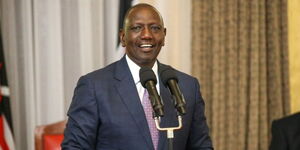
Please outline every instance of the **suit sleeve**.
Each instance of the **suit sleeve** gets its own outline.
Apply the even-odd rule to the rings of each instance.
[[[284,150],[288,149],[287,142],[283,131],[280,126],[280,122],[277,121],[273,121],[272,126],[272,137],[271,141],[270,148],[269,150]]]
[[[96,143],[96,139],[97,131],[99,124],[97,109],[97,104],[94,87],[91,81],[86,78],[88,77],[84,76],[79,79],[79,80],[75,89],[73,98],[68,113],[68,120],[64,134],[64,139],[61,145],[63,150],[70,150],[70,149],[74,150],[78,149],[83,150],[88,150],[95,149]]]
[[[209,130],[207,125],[206,118],[204,112],[205,112],[204,105],[205,105],[201,95],[200,92],[199,84],[197,79],[195,79],[195,102],[193,116],[193,120],[192,120],[190,132],[188,141],[187,148],[189,150],[213,150],[213,148],[210,136],[209,135]]]

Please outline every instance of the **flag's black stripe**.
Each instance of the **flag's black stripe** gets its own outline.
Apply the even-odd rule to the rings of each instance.
[[[2,34],[0,29],[0,63],[2,67],[0,69],[0,84],[3,85],[7,86],[8,85],[7,78],[5,70],[6,68],[5,69],[4,55],[3,51],[2,38]]]
[[[1,116],[3,113],[7,121],[12,133],[13,133],[12,122],[11,114],[10,103],[9,97],[5,96],[2,95],[0,91],[1,96],[0,107],[0,112]],[[4,60],[4,56],[2,40],[2,33],[0,29],[0,61],[1,65],[0,72],[0,85],[4,86],[8,86],[7,76],[6,73],[6,69]]]
[[[1,94],[0,92],[0,94],[3,100],[3,98],[8,98],[9,100],[9,96],[6,96],[2,94],[4,93]],[[1,110],[0,109],[0,111],[1,111]]]
[[[120,0],[119,11],[119,22],[118,20],[119,24],[118,27],[118,32],[123,26],[123,21],[126,13],[129,8],[130,8],[132,4],[132,0]],[[117,41],[117,46],[118,46],[120,42],[119,35],[117,35],[118,43]]]

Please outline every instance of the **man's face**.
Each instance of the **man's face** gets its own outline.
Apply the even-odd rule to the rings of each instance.
[[[120,33],[120,37],[122,44],[122,46],[126,47],[126,53],[128,57],[141,67],[144,66],[152,67],[155,62],[158,55],[160,51],[162,46],[164,46],[164,41],[166,33],[166,29],[164,28],[163,23],[158,13],[150,7],[138,7],[132,9],[127,18],[124,29]]]

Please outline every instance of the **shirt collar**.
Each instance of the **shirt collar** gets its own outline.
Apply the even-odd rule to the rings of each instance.
[[[135,84],[138,84],[140,81],[139,73],[140,67],[141,66],[139,66],[135,63],[126,55],[126,60],[132,75],[134,80]],[[158,78],[158,67],[157,62],[156,60],[152,68],[153,71],[156,76],[157,81],[159,81]]]

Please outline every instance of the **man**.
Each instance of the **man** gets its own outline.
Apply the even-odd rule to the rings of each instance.
[[[300,150],[300,113],[297,113],[292,115],[273,121],[272,126],[272,138],[270,146],[270,150]]]
[[[161,16],[155,8],[147,4],[139,4],[134,6],[127,12],[124,22],[124,26],[120,34],[120,39],[123,45],[126,49],[126,55],[120,60],[102,69],[95,71],[84,76],[79,79],[68,114],[69,118],[65,132],[65,137],[61,147],[64,149],[84,149],[111,150],[116,149],[121,150],[168,150],[168,143],[166,133],[156,129],[152,132],[152,128],[146,117],[146,111],[144,111],[144,96],[145,90],[140,83],[139,74],[140,67],[150,67],[155,73],[159,82],[158,71],[163,65],[157,61],[157,57],[165,41],[166,30]],[[204,150],[208,150],[212,149],[212,144],[209,135],[204,112],[204,103],[200,94],[198,81],[194,78],[178,71],[176,71],[179,81],[179,85],[185,98],[187,113],[183,117],[183,128],[175,131],[173,143],[174,150],[183,150],[187,149]],[[178,123],[175,110],[170,93],[167,88],[162,85],[162,83],[158,83],[157,87],[164,103],[164,112],[165,116],[161,118],[161,126],[166,127],[177,126]],[[158,134],[155,139],[154,133]]]

